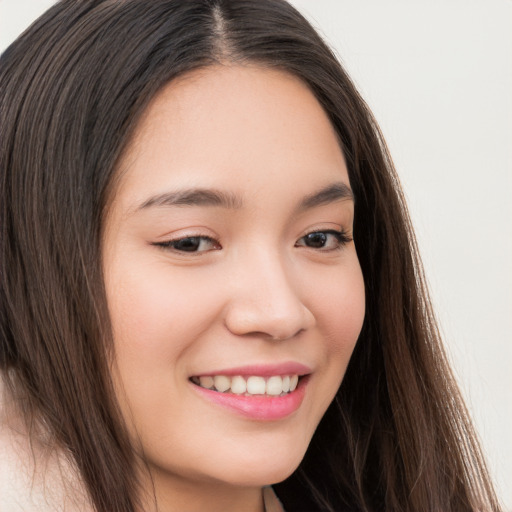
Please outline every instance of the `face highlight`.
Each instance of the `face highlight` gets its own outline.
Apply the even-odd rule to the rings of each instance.
[[[364,285],[352,235],[354,206],[346,165],[334,131],[322,108],[305,85],[286,73],[256,67],[218,66],[193,72],[167,85],[150,104],[122,161],[120,182],[106,224],[104,243],[104,267],[116,356],[113,371],[118,398],[137,451],[147,461],[158,495],[175,497],[182,490],[215,488],[248,492],[284,479],[296,469],[319,422],[338,389],[358,337],[364,317]]]

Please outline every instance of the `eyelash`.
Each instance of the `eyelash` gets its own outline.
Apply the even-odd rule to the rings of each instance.
[[[329,252],[342,249],[345,245],[352,241],[352,239],[345,230],[338,231],[336,230],[315,230],[308,233],[302,237],[296,242],[295,247],[304,247],[323,252]],[[218,242],[209,236],[194,235],[166,241],[152,243],[152,245],[181,254],[203,254],[212,250],[219,250],[222,248]],[[334,237],[337,246],[331,248],[317,247],[312,247],[300,242],[308,237],[312,237],[314,235],[325,235]],[[190,242],[200,244],[193,250],[181,249],[177,247],[179,243],[185,243]],[[198,250],[204,242],[212,244],[212,249],[200,251]]]
[[[199,247],[205,242],[211,243],[215,248],[210,250],[219,250],[221,247],[219,243],[211,237],[200,235],[195,235],[193,236],[187,236],[172,240],[162,242],[158,242],[151,244],[164,249],[170,250],[174,252],[186,254],[201,254],[207,251],[204,251],[180,249],[176,247],[180,242],[183,243],[187,241],[199,241]]]
[[[319,250],[319,251],[328,252],[342,249],[345,245],[352,241],[352,239],[345,230],[314,230],[301,237],[295,245],[297,247],[306,247]],[[336,242],[336,246],[332,248],[327,249],[323,248],[317,248],[301,244],[298,242],[312,236],[313,235],[328,235],[333,236]]]

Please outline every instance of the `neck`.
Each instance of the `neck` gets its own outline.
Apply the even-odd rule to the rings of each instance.
[[[157,471],[151,471],[151,477],[147,476],[144,480],[145,495],[142,501],[142,510],[146,512],[192,512],[206,510],[210,512],[265,512],[262,487],[247,487],[226,485],[217,481],[201,480],[189,480],[175,475],[163,474]]]

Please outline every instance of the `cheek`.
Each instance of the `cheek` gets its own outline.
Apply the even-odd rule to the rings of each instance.
[[[346,354],[350,357],[358,338],[363,324],[365,313],[365,297],[364,284],[362,276],[360,272],[351,276],[350,285],[338,292],[336,298],[337,300],[332,300],[326,307],[326,340],[328,341],[330,349],[335,353]]]
[[[119,265],[111,270],[106,286],[115,347],[115,363],[113,374],[118,399],[129,429],[135,428],[137,433],[134,437],[145,440],[160,439],[169,434],[158,430],[162,424],[167,426],[165,408],[170,403],[179,403],[180,397],[187,382],[187,363],[190,353],[197,349],[196,345],[215,317],[215,300],[205,287],[204,278],[192,274],[172,272],[169,266],[160,261],[138,266],[123,267]]]
[[[325,287],[319,290],[314,297],[317,324],[320,329],[327,346],[330,355],[342,355],[350,357],[362,327],[365,313],[365,293],[363,276],[357,258],[349,265],[341,269],[338,276],[333,274],[329,280],[325,280]]]
[[[185,277],[172,274],[165,264],[159,262],[153,265],[145,266],[142,271],[123,273],[124,278],[115,280],[118,286],[111,286],[107,293],[116,344],[117,356],[123,358],[123,351],[142,358],[161,357],[163,362],[184,350],[192,337],[199,334],[205,327],[208,321],[208,314],[212,308],[211,301],[202,289],[202,279],[192,274]]]
[[[324,346],[325,389],[326,399],[324,404],[326,408],[338,390],[353,352],[363,324],[365,313],[365,297],[364,280],[357,260],[348,269],[344,269],[338,279],[332,279],[329,286],[325,287],[322,293],[316,294],[316,311],[317,325],[320,331]]]

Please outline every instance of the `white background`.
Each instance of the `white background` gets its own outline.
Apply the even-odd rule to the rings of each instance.
[[[512,126],[512,0],[291,0],[306,15],[334,48],[377,117],[391,150],[408,200],[433,297],[449,354],[476,425],[505,509],[512,511]],[[0,52],[53,1],[48,0],[0,0]]]

